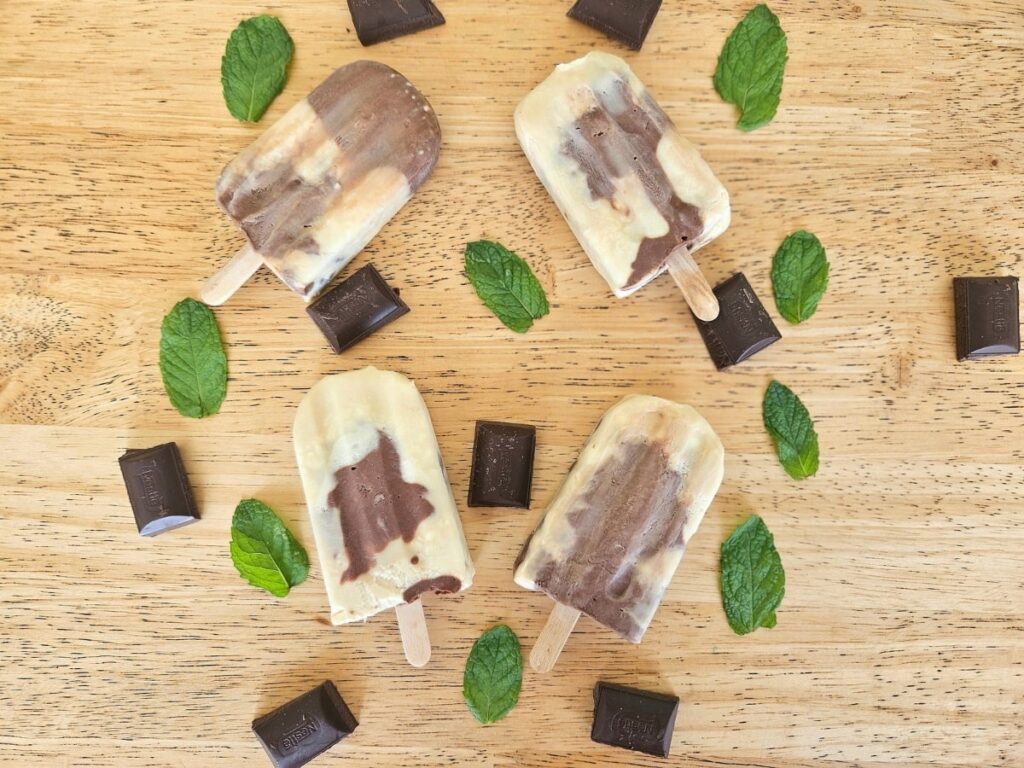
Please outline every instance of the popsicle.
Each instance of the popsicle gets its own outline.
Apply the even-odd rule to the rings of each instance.
[[[420,596],[425,593],[456,593],[471,586],[474,570],[427,408],[414,383],[398,373],[368,368],[325,377],[310,390],[299,405],[292,431],[296,455],[334,625],[363,620],[392,607],[396,608],[406,656],[415,667],[424,665],[431,652]]]
[[[617,297],[626,297],[668,269],[693,311],[703,321],[713,320],[718,314],[717,300],[691,255],[725,231],[731,218],[728,193],[691,143],[685,140],[626,63],[616,56],[596,51],[569,63],[557,66],[553,73],[522,100],[515,112],[515,128],[525,155],[591,260]]]
[[[309,302],[377,233],[423,184],[436,164],[441,142],[440,127],[429,103],[408,80],[385,64],[363,60],[341,66],[224,168],[216,184],[216,201],[247,237],[248,246],[202,286],[201,298],[213,306],[224,302],[264,263],[288,286]]]
[[[607,411],[516,560],[514,579],[520,586],[547,594],[557,603],[531,654],[531,665],[539,671],[550,671],[580,615],[584,613],[631,642],[638,643],[648,627],[681,560],[685,546],[696,531],[721,482],[724,469],[724,449],[713,429],[693,407],[647,395],[630,395]]]

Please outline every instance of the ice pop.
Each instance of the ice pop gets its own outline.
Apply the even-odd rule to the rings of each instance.
[[[725,450],[712,428],[693,407],[651,396],[630,395],[607,411],[518,557],[514,577],[518,585],[548,594],[557,604],[531,655],[531,664],[541,672],[550,669],[582,611],[631,642],[640,642],[682,558],[685,546],[695,532],[722,481]]]
[[[428,102],[408,80],[386,65],[364,59],[338,68],[223,170],[216,184],[217,203],[245,234],[249,245],[205,284],[200,295],[207,304],[222,304],[263,262],[294,291],[309,301],[357,254],[424,183],[437,162],[441,139],[439,124]]]
[[[551,75],[522,100],[515,112],[515,128],[521,145],[534,170],[593,263],[617,297],[628,296],[668,268],[697,317],[710,321],[718,315],[717,300],[691,255],[722,233],[730,223],[729,195],[692,144],[683,137],[624,61],[608,53],[592,52],[581,58],[558,66]]]
[[[475,573],[427,409],[414,383],[400,374],[369,368],[325,377],[311,389],[299,406],[293,429],[294,446],[334,625],[361,620],[394,606],[397,610],[407,657],[418,667],[430,657],[419,595],[429,592],[452,593],[469,588]]]

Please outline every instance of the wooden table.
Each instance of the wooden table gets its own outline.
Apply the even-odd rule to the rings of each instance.
[[[957,364],[953,346],[952,275],[1024,273],[1024,11],[1014,2],[774,1],[792,50],[779,115],[771,126],[743,135],[709,82],[723,40],[750,3],[666,0],[642,53],[633,54],[564,16],[568,0],[446,0],[447,25],[363,51],[341,0],[276,4],[166,0],[5,0],[0,39],[0,558],[0,753],[5,766],[265,766],[267,761],[249,728],[252,719],[326,678],[334,679],[362,723],[356,734],[319,760],[318,766],[1000,766],[1024,766],[1024,441],[1024,356]],[[412,314],[339,357],[331,353],[298,299],[264,271],[217,314],[230,357],[229,393],[220,415],[199,422],[181,417],[168,404],[156,365],[160,319],[242,244],[210,194],[218,169],[334,67],[364,55],[385,61],[411,77],[435,105],[445,134],[441,162],[426,187],[353,263],[375,262],[412,308]],[[465,500],[474,420],[532,422],[539,431],[532,510],[460,509],[479,574],[471,592],[427,601],[436,654],[422,671],[405,665],[392,614],[340,629],[324,625],[326,601],[318,573],[280,602],[242,582],[228,557],[229,520],[236,501],[253,495],[273,505],[312,552],[313,545],[292,452],[290,429],[297,401],[320,376],[371,364],[414,376],[430,407],[457,500]],[[768,276],[772,253],[786,233],[805,226],[828,248],[833,280],[815,318],[797,328],[777,319],[785,339],[734,370],[716,372],[670,279],[660,279],[629,300],[613,300],[531,171],[512,133],[513,105],[555,65],[595,47],[623,54],[724,181],[732,196],[733,225],[700,259],[713,282],[742,269],[775,315]],[[638,390],[690,402],[709,418],[728,450],[725,482],[641,646],[629,646],[585,618],[552,675],[526,673],[520,705],[500,724],[483,728],[468,715],[460,691],[465,656],[483,629],[507,621],[529,648],[552,604],[512,583],[510,562],[603,411],[625,394]],[[737,638],[726,624],[717,587],[718,546],[738,522],[756,511],[773,529],[789,578],[777,629]],[[279,15],[297,43],[286,89],[258,127],[234,122],[220,98],[219,58],[237,21],[261,11]],[[138,537],[116,463],[123,450],[170,440],[181,446],[202,512],[201,523],[152,540]],[[670,762],[590,743],[591,689],[598,678],[674,693],[683,699]],[[484,236],[504,242],[532,262],[552,301],[552,312],[524,336],[507,332],[479,302],[460,269],[464,244]],[[797,390],[816,419],[823,453],[819,476],[797,484],[781,471],[761,422],[761,396],[773,376]]]

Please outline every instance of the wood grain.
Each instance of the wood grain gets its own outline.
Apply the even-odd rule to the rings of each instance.
[[[691,766],[832,767],[1024,765],[1024,442],[1024,356],[956,364],[952,320],[952,275],[1024,273],[1024,9],[1017,0],[774,0],[792,51],[779,116],[770,126],[743,135],[709,83],[719,48],[749,3],[666,0],[643,51],[633,54],[563,16],[569,0],[446,0],[447,25],[363,51],[341,0],[270,4],[173,0],[4,0],[0,44],[0,386],[0,707],[0,751],[7,766],[262,766],[268,764],[249,728],[250,720],[326,678],[334,680],[362,723],[357,734],[319,760],[321,766]],[[162,391],[156,360],[160,317],[238,250],[241,239],[213,203],[212,184],[221,167],[335,66],[360,57],[378,58],[407,74],[434,103],[445,137],[434,178],[349,268],[373,260],[413,312],[340,357],[333,355],[296,298],[264,270],[216,313],[228,346],[231,379],[222,413],[199,422],[177,416]],[[426,603],[435,656],[421,671],[405,664],[393,612],[343,629],[325,626],[326,601],[318,573],[281,602],[249,587],[232,571],[227,548],[230,515],[239,498],[256,495],[279,511],[306,546],[313,546],[290,444],[290,426],[299,398],[320,376],[370,363],[414,376],[430,407],[457,499],[465,499],[475,419],[536,423],[539,429],[532,511],[460,509],[479,575],[471,592]],[[716,373],[672,281],[666,276],[628,300],[613,300],[529,168],[512,133],[513,105],[554,66],[596,46],[624,55],[731,191],[735,223],[698,258],[712,283],[742,269],[768,306],[770,257],[785,235],[802,226],[820,235],[832,262],[832,283],[814,319],[796,328],[778,320],[784,339],[734,370]],[[584,617],[551,675],[526,672],[521,703],[504,722],[484,728],[470,718],[460,697],[463,662],[481,631],[503,620],[530,645],[551,608],[549,600],[512,584],[510,562],[603,410],[633,390],[672,397],[699,407],[727,445],[726,480],[641,646],[629,646]],[[777,628],[741,638],[730,633],[717,594],[717,550],[732,527],[756,511],[774,530],[789,578]],[[260,126],[237,124],[221,102],[218,58],[237,21],[261,11],[280,15],[297,44],[288,84]],[[125,448],[178,441],[204,515],[201,523],[150,541],[138,538],[115,461]],[[589,742],[592,687],[598,678],[675,693],[683,699],[670,761],[649,759]],[[499,239],[530,260],[552,300],[552,312],[523,337],[504,330],[478,301],[459,269],[463,245],[482,236]],[[818,423],[823,465],[817,478],[795,484],[780,469],[761,424],[760,397],[772,376],[798,391]]]

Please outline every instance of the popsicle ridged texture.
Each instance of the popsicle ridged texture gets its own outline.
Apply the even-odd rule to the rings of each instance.
[[[723,478],[725,450],[712,428],[694,408],[652,396],[630,395],[608,410],[517,559],[514,580],[525,588],[544,592],[556,601],[581,611],[632,642],[640,642],[683,556],[685,545],[695,533]]]
[[[629,295],[666,270],[670,253],[679,245],[695,252],[727,229],[730,219],[729,195],[692,144],[679,134],[673,124],[624,61],[607,53],[595,52],[559,67],[521,102],[514,115],[519,142],[536,173],[591,260],[617,297]]]
[[[237,223],[269,268],[294,291],[308,300],[315,296],[373,237],[422,185],[436,164],[442,134],[430,104],[409,81],[388,66],[372,61],[355,61],[336,70],[223,170],[216,186],[216,199],[223,210]]]
[[[294,445],[334,625],[360,620],[404,602],[411,602],[424,592],[457,592],[471,586],[474,570],[428,412],[414,383],[400,374],[369,368],[326,377],[313,387],[300,404],[294,424]]]

